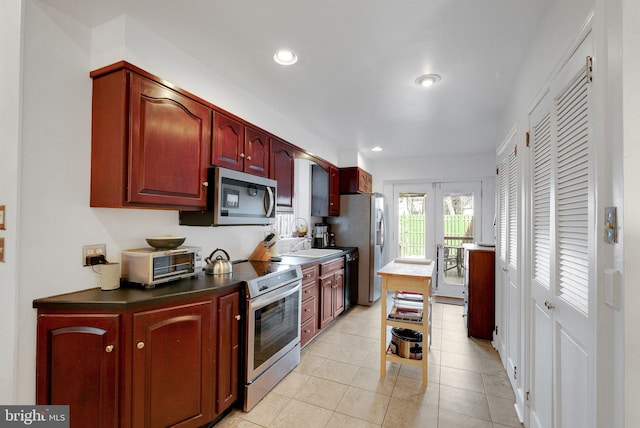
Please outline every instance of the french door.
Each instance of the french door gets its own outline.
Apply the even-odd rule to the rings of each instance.
[[[449,182],[443,183],[429,182],[394,185],[395,214],[397,221],[397,257],[420,257],[434,260],[438,268],[438,274],[434,290],[434,294],[463,299],[463,244],[481,241],[481,214],[482,210],[481,191],[481,181],[475,182]]]

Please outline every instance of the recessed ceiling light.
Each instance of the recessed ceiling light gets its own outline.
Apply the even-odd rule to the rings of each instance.
[[[291,65],[297,62],[298,58],[296,54],[292,50],[282,49],[274,54],[274,61],[282,65]]]
[[[376,146],[370,149],[372,150],[370,151],[377,152],[383,151],[383,148],[379,146]]]
[[[415,81],[416,84],[423,87],[429,87],[438,82],[441,78],[439,75],[435,74],[426,74],[428,75],[423,75],[417,78]]]

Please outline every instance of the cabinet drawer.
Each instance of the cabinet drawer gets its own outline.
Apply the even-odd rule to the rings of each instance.
[[[315,282],[315,281],[311,284],[310,284],[303,286],[302,291],[302,302],[305,302],[310,299],[315,298],[317,293],[317,288]]]
[[[303,346],[311,340],[315,336],[317,331],[316,326],[316,318],[317,317],[313,316],[301,325],[301,346]]]
[[[311,298],[306,301],[302,303],[301,318],[301,323],[304,324],[309,318],[314,317],[315,317],[316,313],[316,302],[315,298]]]
[[[303,287],[309,284],[315,284],[316,278],[317,276],[318,266],[316,265],[302,269],[302,281]],[[303,299],[304,301],[304,296]]]
[[[344,267],[344,257],[339,257],[341,258],[324,263],[320,264],[320,274],[324,276],[325,275],[329,273],[331,273]]]

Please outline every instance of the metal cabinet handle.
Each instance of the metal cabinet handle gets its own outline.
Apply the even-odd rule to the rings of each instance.
[[[113,345],[109,345],[105,347],[105,350],[107,353],[111,353],[113,351],[114,347]]]
[[[139,349],[143,349],[145,345],[144,342],[141,341],[137,343],[136,346]]]
[[[241,315],[237,314],[239,315],[235,315],[235,319],[239,321],[241,319]]]
[[[555,305],[550,302],[547,300],[545,300],[544,304],[547,308],[548,309],[550,310],[555,308]]]

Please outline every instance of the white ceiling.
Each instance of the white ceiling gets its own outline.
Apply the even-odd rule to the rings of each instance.
[[[169,0],[42,0],[93,28],[124,13],[201,61],[339,150],[357,150],[364,156],[374,159],[492,152],[505,131],[497,129],[498,121],[534,34],[550,0]],[[292,48],[299,56],[299,62],[289,67],[278,66],[272,59],[274,52],[283,47]],[[441,82],[429,89],[418,87],[413,81],[426,72],[442,75]],[[368,150],[378,144],[384,152],[373,153]]]

